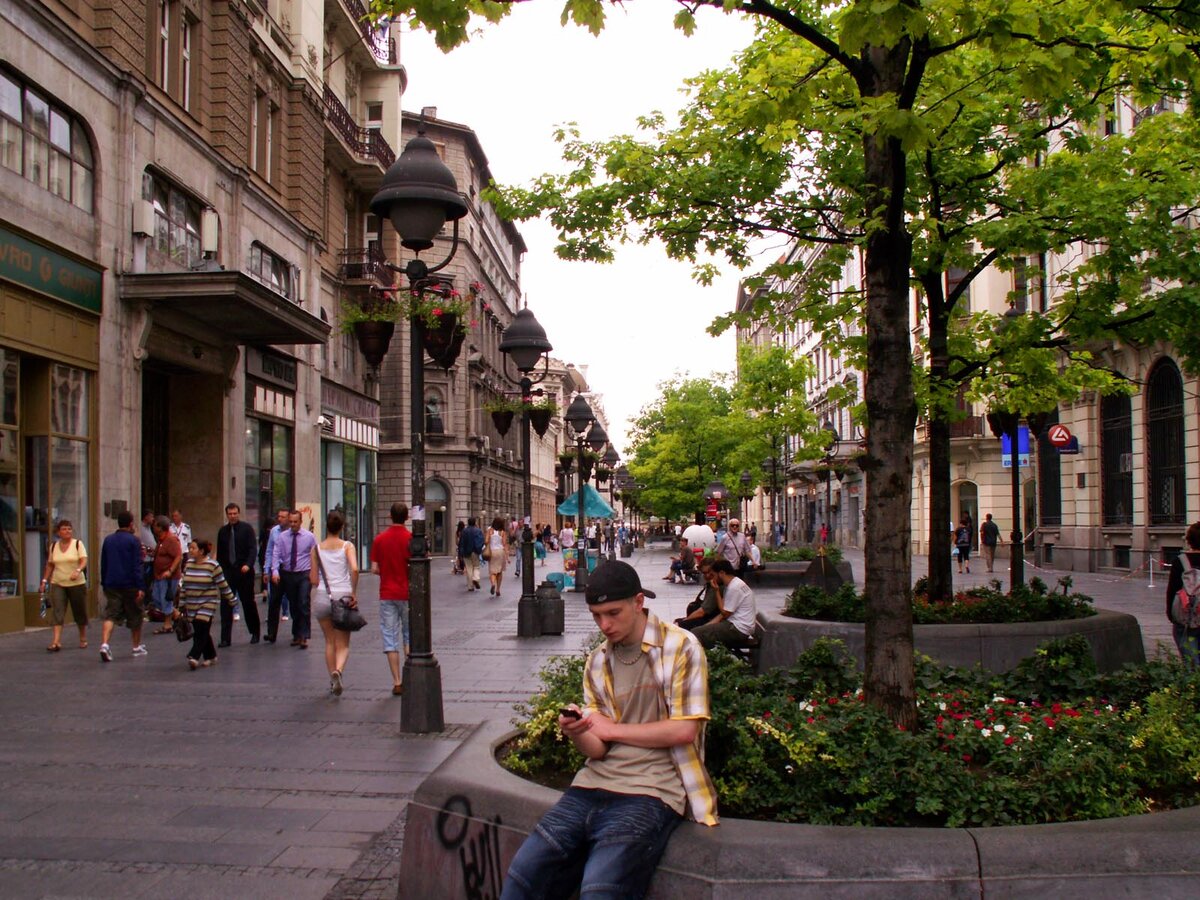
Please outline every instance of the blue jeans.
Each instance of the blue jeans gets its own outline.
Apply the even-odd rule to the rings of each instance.
[[[152,583],[152,599],[154,607],[168,617],[172,614],[175,582],[169,578],[155,579]]]
[[[1177,647],[1184,662],[1193,669],[1200,668],[1200,631],[1189,631],[1180,625],[1172,623],[1173,635]]]
[[[602,900],[606,898],[642,898],[669,839],[682,817],[656,798],[571,787],[543,817],[512,859],[500,900],[536,900],[569,897],[578,888],[581,900]]]
[[[410,607],[408,601],[381,601],[379,605],[381,630],[383,641],[383,653],[398,652],[410,646]],[[403,637],[403,647],[398,643]]]

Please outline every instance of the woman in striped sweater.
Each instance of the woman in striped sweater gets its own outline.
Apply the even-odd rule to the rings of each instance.
[[[188,557],[179,595],[179,604],[193,625],[193,643],[187,657],[189,668],[194,670],[201,666],[208,667],[215,663],[217,655],[211,636],[211,623],[221,600],[232,605],[235,596],[226,581],[220,565],[211,556],[213,548],[209,540],[193,540],[188,547]]]

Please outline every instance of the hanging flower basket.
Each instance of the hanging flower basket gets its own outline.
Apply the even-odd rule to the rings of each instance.
[[[534,430],[540,437],[545,435],[549,427],[555,411],[554,407],[550,406],[531,406],[529,409],[530,423]]]
[[[493,422],[499,434],[502,436],[506,435],[512,424],[515,413],[511,410],[495,410],[490,413]]]
[[[572,452],[565,452],[560,454],[558,458],[561,468],[564,473],[569,473],[572,469],[576,454]]]
[[[390,321],[370,320],[363,320],[352,323],[351,327],[356,338],[361,353],[368,364],[373,368],[378,368],[387,352],[395,329],[395,323]]]
[[[448,370],[456,361],[461,351],[465,338],[465,331],[461,326],[458,315],[448,312],[443,312],[437,317],[438,325],[432,328],[423,320],[419,320],[424,333],[424,344],[427,355],[436,363]]]
[[[612,470],[605,466],[601,465],[596,467],[595,473],[597,482],[602,484],[608,481],[611,474]]]

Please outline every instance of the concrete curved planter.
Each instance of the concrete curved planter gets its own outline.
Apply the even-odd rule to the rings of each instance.
[[[1186,851],[1200,832],[1199,808],[1152,815],[1069,824],[963,829],[911,829],[808,826],[726,819],[716,829],[685,822],[673,836],[650,889],[651,898],[721,898],[743,896],[759,898],[950,898],[1015,897],[1094,898],[1115,896],[1194,897],[1200,857]],[[484,725],[424,782],[408,807],[398,896],[408,898],[497,897],[510,859],[543,812],[556,801],[559,792],[525,781],[499,767],[493,749],[514,732],[500,722]]]
[[[1128,663],[1145,662],[1145,653],[1139,623],[1133,615],[1098,609],[1097,615],[1085,619],[982,625],[914,625],[915,649],[943,664],[970,668],[979,665],[991,672],[1009,671],[1047,641],[1075,634],[1083,635],[1090,642],[1098,669],[1103,672],[1113,671]],[[864,657],[864,628],[862,624],[818,621],[788,617],[779,612],[760,612],[758,618],[765,630],[758,661],[758,671],[791,666],[799,655],[821,637],[831,637],[842,641],[862,666]]]

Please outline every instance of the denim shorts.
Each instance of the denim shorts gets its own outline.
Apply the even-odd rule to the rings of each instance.
[[[380,601],[380,619],[383,642],[383,652],[387,653],[396,652],[403,652],[404,647],[410,646],[410,610],[408,601],[385,601]],[[403,644],[399,643],[402,636]]]

